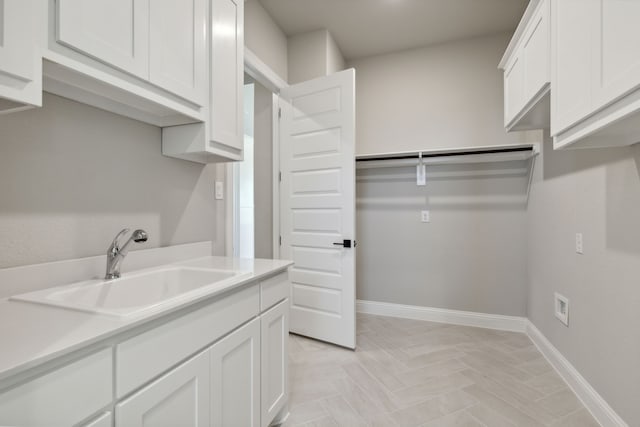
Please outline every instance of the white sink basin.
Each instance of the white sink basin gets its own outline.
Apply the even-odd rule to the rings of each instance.
[[[10,299],[56,306],[83,311],[120,316],[128,316],[143,313],[206,294],[250,273],[240,271],[203,269],[180,267],[171,267],[157,270],[127,274],[118,279],[108,280],[92,280],[15,296]]]

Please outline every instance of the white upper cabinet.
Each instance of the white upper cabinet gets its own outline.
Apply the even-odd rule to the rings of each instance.
[[[46,0],[49,8],[48,43],[44,53],[44,86],[46,91],[161,127],[200,122],[207,120],[209,86],[207,64],[208,0]]]
[[[581,148],[629,145],[640,142],[640,74],[640,2],[625,0],[552,0],[552,123],[551,130],[555,148]]]
[[[588,114],[591,107],[592,43],[592,27],[596,24],[597,12],[597,0],[565,0],[559,1],[553,0],[551,13],[553,25],[552,30],[553,37],[552,52],[553,58],[552,62],[553,74],[552,107],[551,134],[554,135],[572,125]]]
[[[210,75],[209,113],[207,122],[170,127],[163,129],[163,155],[202,163],[238,161],[243,159],[242,149],[244,140],[243,115],[243,98],[242,94],[244,77],[244,0],[211,0],[210,47]]]
[[[39,56],[40,30],[45,25],[39,2],[35,0],[0,0],[0,113],[22,110],[31,106],[42,106],[42,86],[41,63]]]
[[[244,0],[212,0],[212,34],[211,95],[211,141],[239,154],[243,145],[243,111],[242,94],[244,70],[243,55],[244,46],[243,27],[243,12]]]
[[[640,19],[640,1],[618,0],[598,0],[598,6],[601,16],[597,23],[600,27],[599,36],[594,39],[597,62],[594,76],[593,87],[594,104],[598,107],[604,106],[609,103],[635,89],[640,85],[640,27],[638,23]]]
[[[147,79],[149,75],[149,0],[121,0],[99,1],[73,0],[57,0],[57,38],[58,42],[77,50],[105,63],[142,78]]]
[[[535,129],[548,127],[549,119],[549,113],[548,94],[550,85],[549,52],[550,46],[549,23],[549,0],[538,0],[530,3],[514,35],[500,64],[499,68],[504,70],[504,102],[505,126],[508,131],[517,130]]]
[[[151,0],[150,5],[150,29],[149,48],[150,78],[151,82],[189,100],[193,101],[202,106],[206,105],[207,99],[207,63],[206,48],[207,0]]]

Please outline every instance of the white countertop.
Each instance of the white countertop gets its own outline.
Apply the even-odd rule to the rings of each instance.
[[[240,270],[252,273],[236,280],[221,288],[217,288],[208,294],[169,308],[133,318],[95,314],[50,306],[18,301],[0,301],[0,381],[50,361],[104,340],[141,325],[253,281],[286,269],[294,263],[286,260],[244,259],[221,257],[205,257],[167,265],[175,265],[228,270]]]

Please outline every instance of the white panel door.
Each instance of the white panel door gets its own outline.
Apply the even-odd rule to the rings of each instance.
[[[288,384],[288,346],[289,324],[289,301],[285,300],[261,315],[261,427],[269,426],[288,400],[289,389]]]
[[[282,179],[280,191],[282,243],[280,257],[296,262],[290,271],[291,287],[291,332],[350,348],[355,348],[355,103],[355,70],[351,69],[291,86],[281,91],[280,160]],[[351,242],[351,247],[338,246],[344,242]]]
[[[57,0],[57,41],[61,43],[84,53],[107,64],[145,79],[149,78],[149,0]]]
[[[211,41],[211,129],[210,139],[215,142],[233,148],[238,153],[242,150],[244,141],[243,116],[244,44],[244,0],[212,0],[211,5]]]
[[[116,406],[116,426],[123,427],[200,427],[209,425],[210,417],[210,386],[209,351],[205,351],[179,366],[144,388]]]
[[[207,36],[207,0],[152,0],[149,5],[150,9],[149,21],[150,29],[149,49],[150,77],[151,82],[164,89],[202,106],[206,105],[208,97],[208,84],[206,40]]]
[[[248,324],[242,327],[211,347],[211,426],[216,427],[260,427],[260,319],[255,319]]]
[[[600,18],[598,22],[599,37],[594,37],[594,58],[596,62],[594,69],[594,110],[603,106],[626,94],[640,85],[640,26],[638,22],[640,18],[640,1],[620,0],[599,0]]]

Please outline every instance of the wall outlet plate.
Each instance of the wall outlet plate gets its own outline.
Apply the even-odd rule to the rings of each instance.
[[[426,223],[430,222],[430,213],[428,210],[424,210],[422,211],[421,212],[421,222]]]
[[[569,299],[562,295],[556,292],[554,295],[554,307],[555,317],[559,319],[562,323],[568,326],[569,310]]]
[[[575,247],[576,253],[581,254],[583,254],[583,237],[582,233],[576,233],[575,240]]]
[[[224,182],[222,181],[215,181],[215,199],[218,200],[223,200],[224,198]]]

